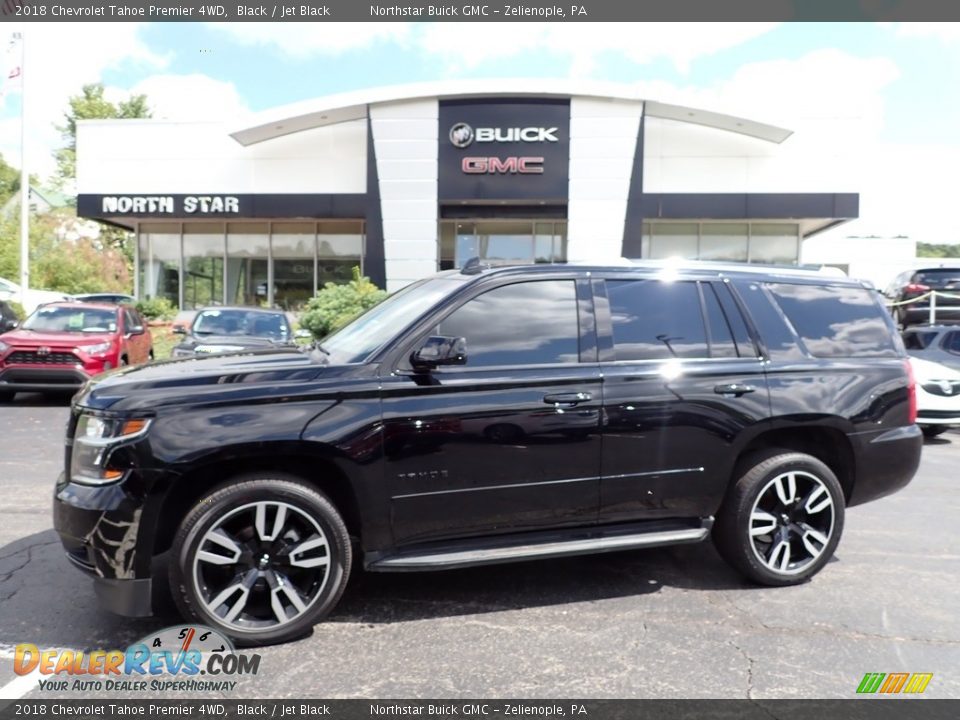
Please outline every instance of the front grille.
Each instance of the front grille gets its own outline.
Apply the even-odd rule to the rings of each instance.
[[[41,354],[36,351],[16,351],[7,356],[5,363],[10,364],[56,365],[71,365],[80,364],[80,359],[72,353],[66,352],[50,352],[45,354]]]
[[[956,418],[960,420],[960,411],[927,410],[920,410],[917,417],[921,420],[926,419],[937,419],[948,420]]]
[[[951,397],[960,396],[960,381],[943,381],[941,382],[930,382],[922,384],[923,390],[932,395],[947,397]]]

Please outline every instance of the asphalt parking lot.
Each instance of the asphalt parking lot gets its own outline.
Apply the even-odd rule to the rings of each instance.
[[[357,572],[333,617],[300,642],[257,650],[262,656],[259,675],[246,678],[225,697],[408,698],[850,698],[865,672],[933,672],[926,696],[960,698],[960,553],[956,521],[960,514],[960,432],[926,443],[920,472],[912,484],[895,496],[851,510],[835,560],[811,582],[795,588],[774,589],[751,587],[729,570],[709,544],[428,574],[377,575]],[[85,697],[83,692],[54,693],[40,690],[34,678],[18,679],[12,671],[14,646],[26,642],[45,648],[82,650],[121,648],[178,620],[171,618],[132,620],[112,616],[97,607],[90,581],[66,563],[50,525],[50,490],[62,462],[62,435],[68,412],[66,399],[21,395],[14,404],[0,405],[0,697]],[[96,696],[130,697],[123,691]]]

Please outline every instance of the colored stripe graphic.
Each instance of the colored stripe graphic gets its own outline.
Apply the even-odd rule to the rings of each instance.
[[[881,694],[894,694],[903,693],[916,694],[923,693],[933,677],[933,673],[911,673],[900,672],[896,673],[866,673],[855,691],[859,694],[871,694],[879,692]]]
[[[914,673],[902,692],[906,693],[923,693],[933,676],[933,673]]]
[[[909,673],[899,673],[890,673],[878,692],[885,694],[890,694],[899,693],[909,677]]]
[[[879,687],[885,676],[885,673],[866,673],[857,689],[856,693],[870,694],[875,693]]]

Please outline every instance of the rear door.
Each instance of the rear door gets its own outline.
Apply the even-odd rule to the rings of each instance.
[[[677,517],[697,517],[714,514],[729,481],[734,444],[740,434],[770,416],[765,370],[738,305],[726,283],[689,279],[668,280],[614,276],[595,284],[597,317],[604,390],[604,411],[600,522]]]

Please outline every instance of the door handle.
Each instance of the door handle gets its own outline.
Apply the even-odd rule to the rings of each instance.
[[[750,385],[738,383],[733,383],[729,384],[715,385],[714,392],[721,395],[731,395],[737,397],[754,392],[756,388]]]
[[[592,395],[587,392],[573,392],[569,393],[549,394],[542,397],[545,404],[574,406],[580,403],[592,400]]]

